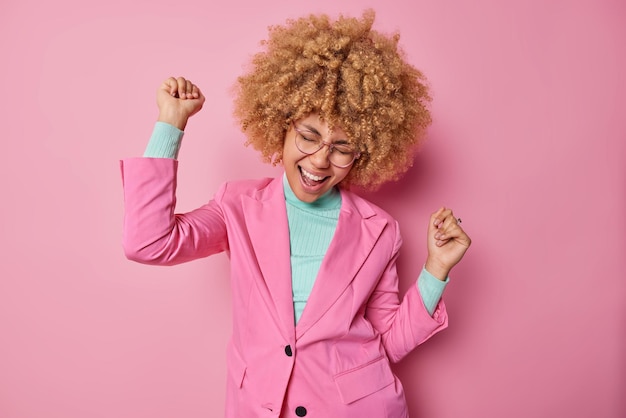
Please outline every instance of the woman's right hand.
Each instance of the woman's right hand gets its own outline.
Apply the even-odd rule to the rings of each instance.
[[[157,90],[157,103],[159,110],[159,114],[158,121],[164,122],[172,125],[184,131],[188,119],[202,108],[205,98],[198,87],[190,81],[182,77],[170,77],[163,82]]]

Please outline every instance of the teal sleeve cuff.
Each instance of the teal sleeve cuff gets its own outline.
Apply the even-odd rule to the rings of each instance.
[[[449,276],[443,281],[438,279],[431,274],[423,267],[417,282],[418,288],[424,304],[426,308],[431,316],[440,300],[445,288],[449,282]]]
[[[164,122],[156,121],[152,134],[143,156],[153,158],[164,158],[177,159],[182,139],[184,132],[173,126]]]

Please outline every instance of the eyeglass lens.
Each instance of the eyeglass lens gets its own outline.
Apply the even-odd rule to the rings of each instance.
[[[346,167],[352,163],[356,158],[356,154],[349,145],[341,144],[329,144],[316,137],[312,134],[309,135],[306,131],[302,131],[296,128],[296,136],[295,140],[297,148],[302,152],[306,154],[313,154],[320,150],[325,145],[329,145],[329,151],[328,158],[331,163],[339,167]]]

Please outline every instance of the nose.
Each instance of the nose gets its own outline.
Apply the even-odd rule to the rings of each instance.
[[[318,168],[326,168],[330,165],[329,156],[330,145],[324,142],[322,146],[319,150],[314,153],[309,155],[309,157],[314,166]]]

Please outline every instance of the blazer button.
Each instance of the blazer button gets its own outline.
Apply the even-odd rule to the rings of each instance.
[[[288,346],[285,346],[284,350],[286,355],[290,357],[293,355],[292,350],[290,345],[286,345]]]
[[[295,410],[295,412],[298,417],[302,417],[306,416],[307,412],[306,408],[302,406],[298,406]]]

